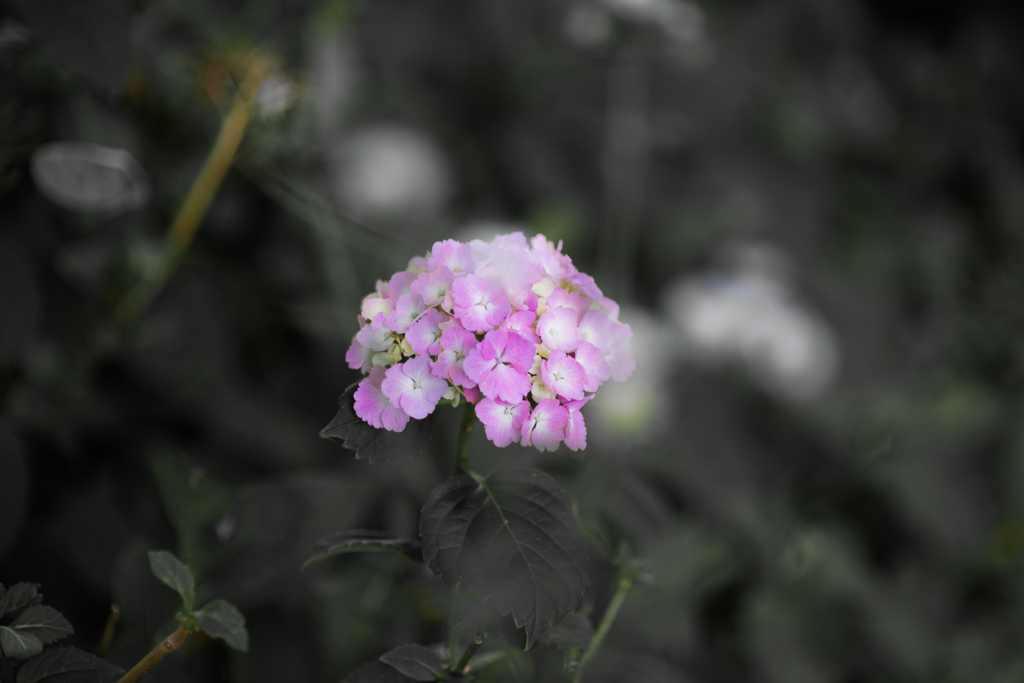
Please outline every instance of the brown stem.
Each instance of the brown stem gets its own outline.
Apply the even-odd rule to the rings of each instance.
[[[192,631],[187,624],[183,622],[174,633],[166,638],[141,660],[117,682],[120,683],[133,683],[165,657],[179,648]]]
[[[120,615],[119,607],[115,604],[113,604],[103,633],[101,639],[95,649],[96,655],[103,657],[108,650],[112,642]]]
[[[251,55],[229,112],[223,122],[217,138],[204,164],[184,200],[169,230],[162,264],[123,302],[118,312],[123,322],[130,323],[139,317],[166,282],[190,244],[215,195],[232,164],[248,123],[256,93],[269,69],[268,61],[258,55]]]

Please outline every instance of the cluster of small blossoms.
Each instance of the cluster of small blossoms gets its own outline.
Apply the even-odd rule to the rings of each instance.
[[[356,415],[375,427],[402,432],[410,418],[425,419],[443,399],[456,406],[462,400],[472,403],[489,439],[502,448],[514,442],[544,450],[555,450],[563,440],[572,451],[586,447],[586,429],[580,409],[609,377],[623,382],[635,367],[630,348],[631,328],[618,321],[619,305],[603,295],[591,276],[578,272],[567,255],[540,234],[528,243],[521,232],[496,237],[490,244],[477,239],[467,244],[451,240],[435,243],[429,255],[412,259],[407,270],[394,274],[388,282],[378,281],[375,293],[364,298],[359,319],[361,327],[345,357],[350,367],[367,373],[354,394]]]

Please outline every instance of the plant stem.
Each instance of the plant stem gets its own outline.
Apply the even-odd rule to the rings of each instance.
[[[627,595],[633,586],[632,578],[620,575],[618,587],[609,604],[604,614],[601,622],[597,630],[592,636],[588,650],[578,664],[572,682],[577,683],[582,682],[582,671],[586,665],[597,653]]]
[[[457,664],[452,671],[452,673],[459,674],[464,674],[469,672],[464,671],[469,664],[473,655],[483,644],[486,634],[478,634],[475,637],[473,642],[468,646]]]
[[[456,474],[469,473],[468,458],[470,437],[476,416],[474,410],[474,406],[467,401],[465,405],[460,427],[457,454]]]
[[[215,195],[232,164],[250,118],[254,97],[269,68],[269,61],[257,55],[250,55],[244,74],[229,111],[222,124],[218,135],[202,168],[196,177],[169,230],[161,265],[133,291],[119,307],[118,313],[124,323],[130,323],[137,319],[164,285],[190,244]]]
[[[133,683],[166,656],[179,648],[190,634],[191,630],[184,621],[173,634],[167,637],[120,679],[117,683]]]
[[[119,607],[115,604],[113,604],[103,633],[101,639],[95,649],[95,653],[99,656],[104,656],[108,650],[113,639],[115,632],[116,626],[119,620],[120,612]]]

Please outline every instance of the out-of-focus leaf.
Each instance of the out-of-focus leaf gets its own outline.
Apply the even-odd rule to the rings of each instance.
[[[432,436],[436,421],[431,415],[422,420],[410,420],[403,432],[393,432],[373,427],[358,417],[354,409],[354,394],[359,384],[353,384],[338,398],[339,409],[333,420],[320,432],[320,436],[356,452],[356,459],[369,459],[370,463],[383,462],[394,464],[412,458],[421,453]]]
[[[443,657],[435,651],[422,645],[416,644],[407,644],[394,648],[380,657],[380,661],[390,666],[409,678],[419,681],[434,681],[444,677],[445,662]]]
[[[481,600],[491,599],[502,615],[511,613],[517,626],[525,629],[527,650],[546,631],[570,613],[579,609],[590,582],[586,553],[568,497],[558,482],[542,471],[524,467],[501,467],[487,477],[459,476],[450,478],[434,489],[423,508],[420,523],[424,559],[435,574],[450,586],[468,590]]]
[[[421,545],[417,540],[408,538],[399,538],[383,532],[368,530],[351,530],[331,534],[322,538],[313,546],[310,558],[304,563],[303,567],[315,562],[337,554],[367,552],[389,552],[398,553],[416,561],[422,561]]]
[[[37,636],[31,633],[18,631],[6,626],[0,626],[0,646],[5,657],[12,659],[26,659],[40,653],[43,648],[43,644]]]
[[[0,560],[6,551],[18,538],[28,505],[29,475],[24,451],[19,440],[7,420],[0,419]],[[4,595],[0,591],[0,599]]]
[[[72,647],[61,647],[47,650],[24,664],[18,673],[17,683],[37,683],[42,680],[48,683],[113,683],[124,675],[125,671],[93,655]]]
[[[29,347],[36,333],[36,327],[40,314],[40,302],[39,287],[29,254],[23,249],[6,240],[0,240],[0,362],[19,355]]]
[[[129,39],[130,9],[127,0],[18,0],[28,22],[62,66],[111,93],[119,91],[131,66],[131,47]]]
[[[567,616],[555,626],[547,630],[537,639],[540,643],[561,648],[572,648],[585,651],[589,646],[593,629],[589,620],[585,614],[575,613]]]
[[[214,525],[232,510],[231,495],[227,488],[210,478],[192,471],[179,456],[167,455],[153,458],[152,470],[160,490],[162,500],[169,517],[179,534],[179,550],[186,563],[202,574],[207,560],[214,547],[215,541]]]
[[[406,676],[390,666],[379,661],[366,664],[358,668],[342,681],[342,683],[406,683],[416,680]]]
[[[145,173],[129,152],[90,143],[72,142],[54,142],[42,146],[33,153],[30,166],[32,178],[39,192],[56,205],[68,210],[83,213],[114,214],[141,207],[150,197],[150,186]]]
[[[169,551],[150,551],[148,555],[152,572],[163,583],[176,591],[182,598],[186,611],[191,611],[195,597],[194,592],[195,583],[191,570]]]
[[[73,628],[64,616],[54,608],[46,606],[32,606],[21,613],[10,625],[11,629],[16,629],[21,632],[31,634],[38,638],[45,646],[73,633]]]
[[[0,616],[8,616],[13,615],[25,608],[32,605],[35,600],[38,596],[39,585],[22,582],[13,585],[8,589],[6,594],[0,602]]]
[[[229,646],[242,652],[248,652],[249,639],[244,617],[236,607],[222,599],[218,599],[206,604],[194,614],[196,625],[205,633],[211,637],[223,639]]]

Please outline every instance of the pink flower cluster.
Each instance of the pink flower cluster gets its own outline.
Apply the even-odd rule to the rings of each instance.
[[[514,442],[544,450],[555,450],[563,440],[572,451],[586,447],[586,429],[580,409],[609,377],[623,382],[634,370],[629,327],[618,321],[618,304],[604,296],[591,277],[577,270],[567,255],[540,234],[528,243],[521,232],[496,237],[490,244],[477,239],[467,244],[451,240],[435,243],[429,255],[412,259],[407,270],[396,273],[362,301],[359,331],[345,357],[350,367],[369,373],[355,391],[355,414],[375,427],[401,432],[410,418],[425,419],[443,399],[457,405],[462,399],[473,404],[489,439],[502,448]]]

